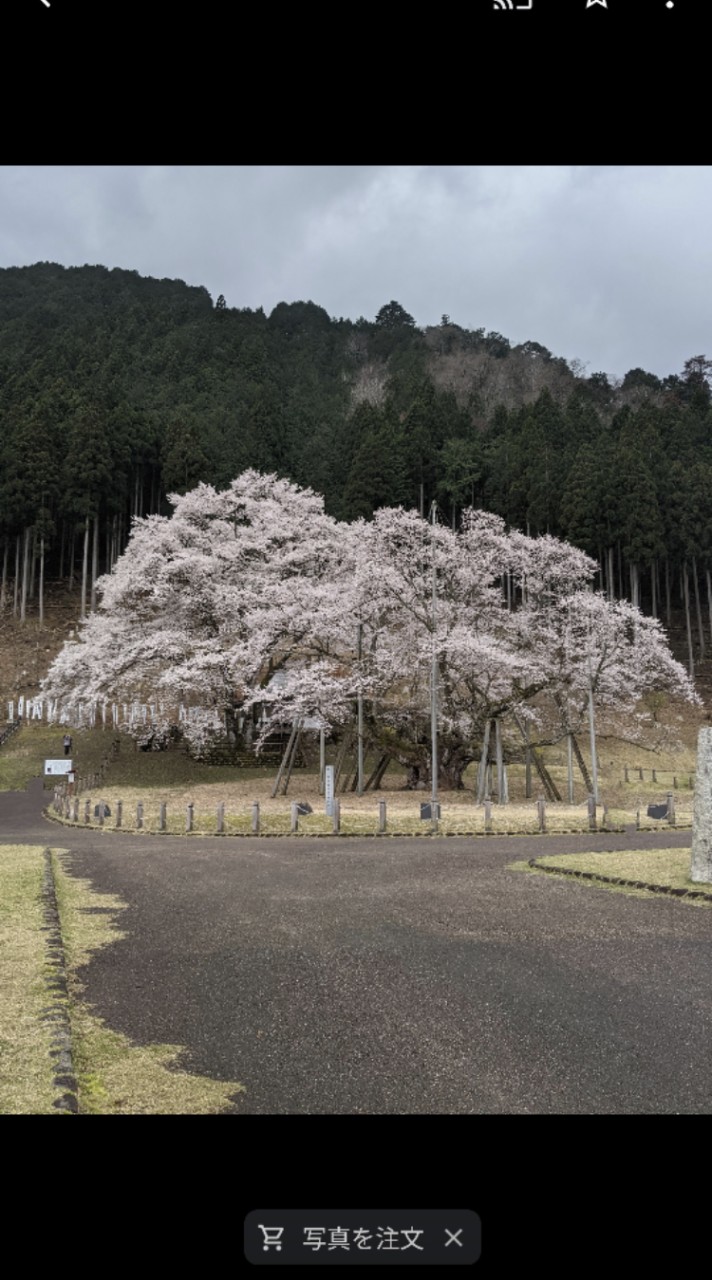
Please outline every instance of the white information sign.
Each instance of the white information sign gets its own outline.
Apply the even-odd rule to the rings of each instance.
[[[68,758],[50,759],[45,760],[45,764],[44,771],[45,775],[63,775],[69,773],[72,769],[72,760]]]
[[[334,793],[334,765],[326,765],[324,772],[325,804],[325,813],[329,816],[333,816]]]

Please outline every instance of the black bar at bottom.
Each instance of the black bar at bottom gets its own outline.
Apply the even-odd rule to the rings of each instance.
[[[251,1211],[244,1219],[244,1251],[246,1259],[254,1265],[318,1266],[323,1265],[439,1265],[472,1265],[478,1261],[481,1251],[481,1220],[474,1210],[412,1209],[265,1209]]]

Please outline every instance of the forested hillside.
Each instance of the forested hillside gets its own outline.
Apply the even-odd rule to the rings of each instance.
[[[333,319],[315,302],[279,303],[272,311],[228,308],[204,289],[96,266],[69,269],[44,263],[0,271],[0,503],[3,607],[22,619],[31,599],[42,608],[46,578],[81,587],[83,614],[95,603],[94,580],[113,565],[126,544],[132,516],[167,510],[166,494],[185,492],[201,480],[222,488],[248,467],[276,473],[324,494],[327,512],[342,519],[370,518],[377,507],[398,504],[427,511],[434,497],[444,520],[457,526],[463,506],[483,507],[532,535],[550,532],[591,553],[602,565],[600,584],[611,597],[626,597],[665,620],[679,603],[688,604],[690,665],[712,630],[712,458],[711,363],[699,355],[664,380],[636,368],[618,384],[557,357],[533,340],[515,347],[502,334],[462,328],[443,315],[441,324],[421,330],[399,302],[386,302],[373,320]]]

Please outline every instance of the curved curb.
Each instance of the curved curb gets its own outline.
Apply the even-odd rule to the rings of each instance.
[[[588,828],[569,828],[552,831],[480,831],[460,832],[426,831],[404,832],[391,831],[381,832],[312,832],[308,831],[258,832],[223,832],[194,830],[190,832],[160,831],[147,828],[136,828],[123,825],[119,828],[105,824],[75,822],[44,808],[41,814],[46,820],[66,828],[104,834],[149,837],[169,837],[182,840],[195,838],[236,839],[366,839],[437,838],[478,840],[508,838],[543,838],[571,835],[584,835],[596,837],[625,834],[627,830],[625,826],[600,828],[593,831]],[[666,834],[673,830],[688,830],[686,826],[667,827],[661,834]],[[642,833],[651,834],[657,832],[659,828],[652,828]]]
[[[528,859],[528,865],[534,869],[555,875],[563,875],[613,885],[617,887],[627,887],[646,890],[654,893],[712,901],[712,892],[675,887],[630,880],[624,878],[607,876],[600,873],[591,872],[570,868],[547,866],[539,862],[537,858]]]
[[[73,1063],[69,1001],[65,956],[57,898],[51,850],[47,847],[43,852],[45,861],[42,890],[45,924],[44,929],[48,936],[46,949],[47,985],[50,1001],[43,1014],[43,1021],[52,1024],[51,1056],[54,1070],[53,1083],[58,1092],[53,1104],[55,1110],[66,1113],[78,1113],[78,1086]]]

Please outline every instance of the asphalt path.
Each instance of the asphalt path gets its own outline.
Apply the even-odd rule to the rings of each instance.
[[[501,838],[288,839],[144,837],[59,826],[40,814],[48,796],[38,779],[23,793],[0,793],[0,840],[67,848],[67,869],[128,904],[119,919],[125,938],[97,952],[83,973],[88,1001],[109,1026],[140,1042],[181,1044],[185,1068],[213,1077],[241,1081],[247,1090],[235,1107],[236,1114],[434,1115],[706,1113],[712,1110],[712,912],[674,899],[633,897],[564,880],[508,870],[512,861],[555,852],[689,845],[690,833]]]

